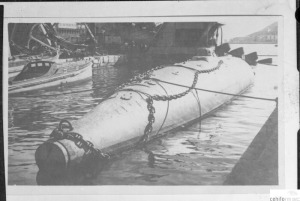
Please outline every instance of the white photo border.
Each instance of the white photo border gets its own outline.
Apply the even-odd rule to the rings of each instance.
[[[77,2],[9,3],[4,4],[3,59],[3,66],[7,66],[8,50],[8,44],[7,23],[49,22],[135,22],[186,21],[211,21],[220,19],[224,17],[270,17],[277,18],[279,23],[279,48],[279,62],[280,66],[279,95],[279,186],[13,186],[7,185],[8,165],[8,76],[3,76],[3,115],[6,186],[7,195],[18,196],[25,195],[29,196],[38,195],[74,195],[74,191],[78,195],[125,195],[196,195],[207,199],[220,197],[220,195],[229,196],[230,199],[241,194],[246,196],[261,198],[269,193],[269,189],[289,189],[297,188],[297,131],[299,127],[299,77],[297,69],[296,52],[296,22],[294,16],[295,7],[292,0],[278,0],[243,1],[206,1],[142,2]],[[7,75],[9,70],[3,67],[3,75]]]

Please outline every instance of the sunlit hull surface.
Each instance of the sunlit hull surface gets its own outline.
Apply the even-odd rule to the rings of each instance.
[[[202,71],[214,68],[221,63],[219,68],[209,73],[200,73],[197,80],[196,88],[228,93],[235,94],[239,94],[245,91],[252,84],[254,76],[252,69],[244,60],[229,56],[224,57],[194,57],[193,59],[183,63],[172,65],[153,71],[150,75],[150,79],[144,79],[137,83],[133,83],[125,87],[111,96],[85,115],[79,120],[72,122],[74,129],[73,131],[82,135],[83,139],[90,141],[98,148],[108,153],[116,153],[128,148],[136,145],[143,135],[145,128],[148,123],[148,118],[149,112],[147,108],[146,94],[151,95],[168,96],[178,94],[187,90],[188,88],[158,81],[160,80],[190,87],[193,83],[196,70]],[[202,118],[233,98],[233,96],[193,89],[183,97],[167,101],[153,101],[154,113],[155,121],[152,126],[154,128],[150,134],[150,138],[156,137],[178,127],[189,123],[201,117]],[[71,167],[76,164],[81,163],[84,157],[85,151],[75,145],[73,141],[65,139],[57,142],[49,141],[39,147],[36,153],[36,160],[39,167],[51,166],[54,159],[58,167]]]

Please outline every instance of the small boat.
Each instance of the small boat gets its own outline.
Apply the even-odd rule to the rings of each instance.
[[[50,61],[45,61],[43,60],[30,62],[26,64],[20,73],[9,81],[9,94],[11,94],[39,89],[44,88],[62,85],[90,78],[92,77],[92,60],[69,60],[66,62],[61,63],[57,63]]]
[[[87,158],[95,153],[106,153],[113,155],[132,147],[136,146],[146,139],[152,139],[165,134],[171,130],[190,123],[200,118],[204,118],[226,103],[228,103],[234,96],[225,93],[238,94],[242,93],[249,88],[253,82],[254,74],[250,65],[242,59],[228,55],[219,57],[213,56],[195,56],[191,59],[184,62],[171,65],[160,66],[132,79],[130,83],[121,85],[114,93],[85,115],[80,119],[71,123],[63,119],[58,127],[51,134],[52,137],[38,148],[35,155],[37,164],[41,172],[63,172],[71,168],[79,165],[84,166]]]
[[[100,56],[94,56],[94,61],[99,65],[95,65],[95,67],[112,66],[120,65],[124,64],[126,59],[124,55],[102,55]]]
[[[51,55],[46,56],[42,55],[29,56],[21,57],[13,57],[9,59],[9,78],[15,77],[17,75],[21,72],[25,65],[31,61],[37,61],[41,60],[46,61],[51,61],[55,62],[59,57],[59,53],[55,53],[57,54],[54,56],[49,56]]]

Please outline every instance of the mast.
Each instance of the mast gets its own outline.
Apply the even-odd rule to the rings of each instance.
[[[96,43],[97,45],[97,41],[94,36],[94,35],[87,24],[88,23],[84,23],[85,26],[89,34],[89,35],[92,39],[95,45]]]

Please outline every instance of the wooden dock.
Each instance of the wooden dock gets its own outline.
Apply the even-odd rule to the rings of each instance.
[[[247,149],[226,179],[223,185],[278,185],[278,109],[277,106],[266,122]]]

